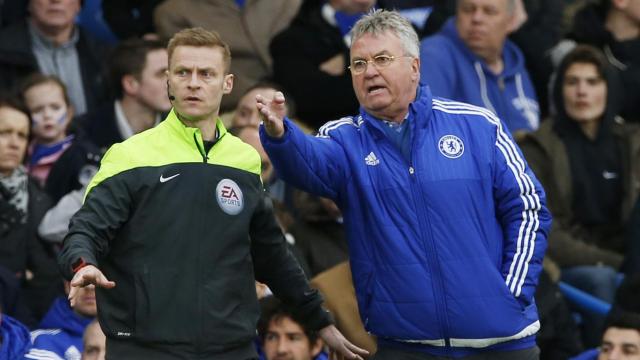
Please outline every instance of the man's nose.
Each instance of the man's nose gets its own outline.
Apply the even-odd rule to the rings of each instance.
[[[196,88],[200,86],[200,82],[198,77],[198,73],[197,71],[193,71],[191,74],[191,78],[188,85],[190,86],[188,87],[196,87]]]

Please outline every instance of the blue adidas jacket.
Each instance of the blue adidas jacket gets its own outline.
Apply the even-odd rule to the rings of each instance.
[[[325,124],[316,137],[306,136],[287,119],[285,135],[280,139],[269,138],[262,126],[261,140],[279,175],[286,181],[307,191],[333,199],[342,210],[349,242],[350,261],[360,314],[366,329],[377,336],[379,344],[414,348],[438,356],[461,356],[475,353],[481,349],[514,350],[534,346],[536,333],[540,326],[533,297],[545,250],[550,215],[546,208],[543,189],[526,164],[519,150],[498,119],[490,111],[470,105],[433,98],[428,88],[424,87],[419,90],[419,99],[410,105],[412,133],[411,161],[407,162],[397,148],[386,137],[381,126],[387,126],[363,111],[356,118],[345,118]]]
[[[74,313],[67,299],[63,297],[59,297],[55,301],[39,325],[39,329],[31,332],[31,338],[33,345],[30,351],[25,357],[27,359],[62,359],[69,360],[80,359],[83,348],[83,343],[82,339],[85,328],[93,319],[82,317]]]
[[[0,314],[0,337],[2,341],[0,343],[0,359],[5,359],[18,360],[23,359],[24,354],[28,352],[31,346],[31,342],[28,329],[20,322],[5,314]]]
[[[422,41],[420,53],[421,59],[421,82],[429,86],[434,95],[472,104],[492,110],[507,126],[509,130],[513,132],[520,130],[532,131],[538,129],[540,118],[539,107],[532,82],[525,67],[524,57],[520,49],[507,39],[503,51],[504,70],[498,75],[494,74],[483,61],[469,50],[459,37],[455,24],[455,17],[447,21],[440,32]]]

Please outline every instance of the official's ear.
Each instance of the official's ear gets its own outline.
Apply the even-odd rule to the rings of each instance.
[[[228,74],[224,76],[223,87],[223,94],[228,94],[232,91],[233,85],[234,75],[232,74]]]

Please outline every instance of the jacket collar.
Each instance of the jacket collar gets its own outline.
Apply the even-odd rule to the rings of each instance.
[[[191,127],[186,126],[183,122],[178,119],[178,118],[173,107],[165,119],[160,125],[168,126],[171,130],[178,134],[187,142],[192,143],[195,138],[199,147],[204,149],[202,134],[199,128]],[[216,118],[217,139],[221,139],[227,132],[227,131],[220,117]]]
[[[432,112],[432,99],[433,97],[429,88],[426,85],[417,87],[416,94],[416,98],[413,102],[409,104],[409,111],[406,118],[411,121],[412,131],[414,134],[421,129],[426,128]],[[386,137],[385,133],[381,126],[386,126],[382,120],[370,114],[362,107],[360,109],[360,115],[364,121],[365,125],[372,130],[373,136],[377,139]]]

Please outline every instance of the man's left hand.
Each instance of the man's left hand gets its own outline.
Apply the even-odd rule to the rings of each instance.
[[[319,335],[331,350],[331,354],[330,358],[333,360],[352,359],[363,360],[363,356],[370,354],[367,350],[360,348],[348,341],[334,325],[329,325],[319,331]]]

